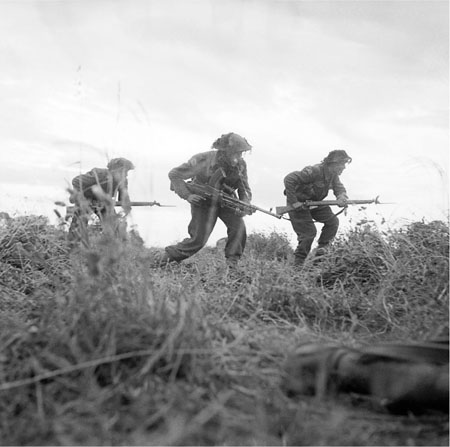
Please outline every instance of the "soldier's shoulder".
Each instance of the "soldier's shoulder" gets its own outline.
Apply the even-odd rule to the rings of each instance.
[[[286,173],[285,179],[290,179],[297,178],[301,171],[292,171],[287,174]]]
[[[91,171],[86,172],[85,176],[86,175],[103,175],[109,173],[107,172],[111,172],[108,169],[104,168],[97,168],[95,167],[90,170]]]
[[[306,166],[301,170],[301,174],[308,175],[314,175],[320,172],[320,165],[316,164],[318,165],[310,165]]]
[[[215,157],[217,152],[212,150],[210,151],[202,152],[194,154],[190,159],[189,162],[191,165],[195,165],[212,159]]]

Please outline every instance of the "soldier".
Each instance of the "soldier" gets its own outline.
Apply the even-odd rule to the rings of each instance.
[[[337,232],[339,224],[338,219],[329,206],[322,206],[311,208],[304,207],[301,202],[308,200],[318,201],[324,199],[332,188],[340,207],[345,207],[347,198],[346,190],[339,177],[351,159],[344,150],[332,150],[321,163],[306,167],[302,170],[292,172],[284,178],[285,194],[287,198],[287,205],[296,208],[289,213],[292,226],[298,238],[298,245],[295,251],[295,265],[302,267],[309,253],[317,232],[314,221],[324,223],[318,242],[318,247],[315,255],[323,255]]]
[[[73,190],[69,200],[75,205],[75,209],[69,231],[68,237],[69,241],[79,240],[85,232],[90,214],[94,213],[103,221],[108,217],[115,215],[113,200],[118,199],[122,205],[123,211],[127,214],[131,211],[130,200],[128,192],[128,172],[134,168],[133,163],[125,158],[114,158],[107,164],[107,169],[101,168],[94,168],[88,172],[75,177],[72,181]]]
[[[229,208],[221,207],[220,203],[208,200],[197,194],[192,193],[186,180],[191,179],[192,183],[204,185],[208,184],[220,190],[226,189],[227,193],[237,194],[240,200],[250,203],[251,197],[251,192],[248,182],[247,167],[243,157],[243,153],[250,150],[251,146],[246,139],[235,133],[229,133],[223,135],[212,144],[212,150],[194,155],[189,161],[169,171],[169,178],[171,182],[171,190],[191,204],[191,220],[188,227],[189,237],[174,245],[168,246],[157,261],[160,266],[172,261],[179,262],[195,254],[206,244],[218,218],[222,220],[226,226],[228,236],[224,251],[228,266],[235,267],[244,250],[246,242],[246,229],[242,214],[238,214]],[[211,184],[211,180],[215,178],[219,170],[226,175],[221,178],[220,184]]]

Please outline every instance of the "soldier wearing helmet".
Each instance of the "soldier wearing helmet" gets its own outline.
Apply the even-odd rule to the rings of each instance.
[[[72,179],[72,183],[73,189],[69,200],[76,206],[69,231],[69,240],[76,240],[80,238],[80,232],[86,228],[89,215],[93,213],[97,214],[102,222],[109,215],[114,215],[115,213],[112,201],[119,200],[126,215],[131,211],[130,200],[128,192],[128,172],[134,169],[133,163],[125,158],[114,158],[109,161],[106,169],[102,168],[94,168],[86,173],[79,175]]]
[[[189,237],[174,245],[166,247],[164,252],[157,261],[157,265],[163,265],[169,262],[179,262],[195,254],[206,244],[218,218],[223,221],[227,228],[227,242],[224,249],[227,263],[230,267],[234,267],[244,251],[246,240],[246,227],[242,216],[227,208],[219,206],[220,204],[207,201],[199,195],[191,193],[188,187],[190,182],[200,184],[204,185],[208,184],[219,189],[226,189],[227,193],[237,194],[240,200],[250,203],[252,195],[248,182],[247,167],[243,157],[244,152],[251,150],[251,146],[246,139],[235,133],[226,133],[212,143],[212,150],[196,154],[188,161],[170,171],[169,176],[171,183],[171,189],[179,196],[191,204],[191,220],[188,227]],[[226,175],[221,178],[220,184],[211,185],[212,181],[219,170]]]
[[[107,169],[111,172],[115,172],[118,171],[123,170],[127,172],[134,169],[134,166],[132,162],[124,158],[118,157],[120,158],[115,158],[110,160],[107,165]]]
[[[310,251],[317,232],[314,222],[324,223],[318,242],[317,255],[324,254],[330,243],[336,235],[339,225],[338,219],[329,206],[321,206],[313,208],[304,207],[301,202],[309,200],[318,201],[325,199],[331,189],[338,200],[339,206],[344,207],[348,198],[346,190],[339,177],[347,166],[352,160],[344,150],[333,150],[318,164],[306,167],[302,170],[292,172],[284,178],[285,192],[287,205],[296,209],[289,213],[292,226],[298,238],[298,245],[295,251],[295,265],[302,267]]]

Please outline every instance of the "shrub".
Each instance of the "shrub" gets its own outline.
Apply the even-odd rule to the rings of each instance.
[[[337,239],[329,254],[319,265],[318,284],[329,290],[332,297],[336,296],[333,308],[339,310],[339,302],[345,302],[348,316],[367,322],[369,328],[402,329],[408,334],[423,334],[431,327],[445,322],[448,318],[448,309],[449,229],[444,223],[435,221],[430,223],[413,223],[405,228],[382,233],[376,228],[369,225],[352,230]]]
[[[73,285],[71,289],[49,291],[39,298],[40,310],[32,319],[27,315],[0,313],[0,327],[8,329],[0,332],[1,357],[0,384],[0,431],[5,444],[102,444],[108,439],[115,439],[114,443],[125,443],[123,437],[131,425],[123,422],[127,409],[136,398],[135,390],[152,390],[146,396],[146,408],[138,411],[139,425],[152,418],[155,424],[162,422],[175,403],[171,398],[178,381],[192,383],[204,381],[204,371],[210,370],[209,359],[204,353],[211,349],[210,329],[196,300],[189,296],[190,286],[173,288],[171,283],[160,283],[160,273],[150,274],[145,264],[147,253],[137,237],[127,243],[99,235],[97,240],[92,239],[90,248],[74,250],[70,256]],[[120,412],[121,417],[112,423]]]
[[[2,298],[0,302],[0,311],[20,310],[28,313],[36,309],[37,303],[30,299],[34,293],[45,294],[48,290],[53,291],[63,288],[71,281],[69,253],[65,240],[65,233],[49,225],[46,217],[30,215],[8,219],[0,229],[0,290]]]
[[[261,232],[256,232],[252,233],[248,236],[246,249],[248,253],[258,259],[277,260],[279,261],[288,259],[292,256],[293,250],[287,235],[273,231],[268,234]]]

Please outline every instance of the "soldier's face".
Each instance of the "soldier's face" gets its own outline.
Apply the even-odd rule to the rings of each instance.
[[[233,166],[233,167],[238,165],[239,161],[243,158],[242,153],[243,152],[229,152],[231,153],[227,153],[227,160],[230,165]]]
[[[346,163],[344,162],[341,162],[337,163],[331,163],[329,166],[330,171],[335,174],[339,175],[344,171],[346,167]]]
[[[121,181],[124,180],[127,176],[128,171],[126,169],[122,168],[112,171],[113,178],[114,177],[117,181]]]

